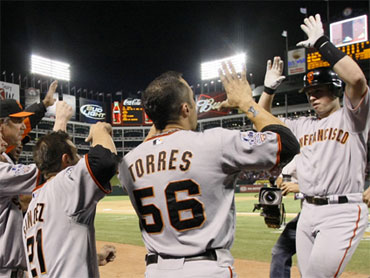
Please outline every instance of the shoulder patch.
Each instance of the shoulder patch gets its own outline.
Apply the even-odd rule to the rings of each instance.
[[[11,169],[11,172],[13,172],[14,176],[18,176],[23,175],[30,172],[32,169],[32,167],[28,165],[16,164],[18,165],[14,165]]]
[[[241,132],[241,137],[242,141],[246,142],[250,145],[261,145],[266,139],[266,135],[263,133],[256,132],[250,131],[246,131],[248,132]]]

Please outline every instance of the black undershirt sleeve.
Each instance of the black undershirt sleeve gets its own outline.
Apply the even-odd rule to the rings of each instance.
[[[43,103],[41,102],[39,103],[35,103],[29,106],[25,109],[25,111],[30,112],[34,112],[35,114],[29,116],[29,118],[32,130],[37,124],[38,124],[45,115],[46,109]]]
[[[286,127],[282,125],[270,125],[266,126],[261,130],[262,132],[269,131],[276,133],[280,135],[281,143],[280,164],[285,165],[291,161],[295,155],[299,153],[300,151],[300,146],[296,138],[289,128]]]
[[[121,158],[107,149],[100,145],[95,145],[97,146],[91,148],[88,154],[88,162],[92,173],[99,183],[104,187],[109,186],[109,182],[112,177],[117,173],[118,163],[120,162]]]

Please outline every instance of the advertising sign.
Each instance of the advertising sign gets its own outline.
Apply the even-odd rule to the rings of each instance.
[[[101,121],[105,121],[106,119],[106,113],[104,110],[104,106],[103,102],[95,100],[88,99],[80,97],[79,99],[80,107],[80,121],[88,123],[95,123]]]
[[[112,104],[112,125],[116,126],[120,126],[133,125],[139,126],[144,124],[144,110],[141,104],[141,100],[136,98],[127,98],[121,103],[115,100]],[[145,123],[150,124],[150,120],[145,117]]]
[[[0,81],[0,99],[14,99],[20,101],[20,92],[19,85],[5,82]]]
[[[305,49],[303,48],[300,48],[288,51],[288,75],[293,75],[298,74],[305,73],[306,69],[306,58]]]
[[[27,107],[34,103],[39,103],[40,101],[40,90],[35,88],[30,88],[32,87],[25,89],[25,107]]]
[[[361,42],[364,42],[368,40],[368,36],[367,15],[363,15],[343,20],[336,22],[330,24],[330,41],[337,47],[339,47]]]
[[[72,115],[71,120],[76,120],[76,100],[75,96],[71,95],[63,94],[62,96],[64,101],[69,105],[72,107],[73,114]],[[51,118],[55,118],[56,112],[56,104],[58,101],[59,95],[58,93],[54,93],[54,99],[56,99],[56,101],[53,106],[48,107],[46,113],[45,112],[45,117]]]
[[[201,119],[213,117],[218,117],[222,116],[229,115],[231,111],[230,109],[224,109],[220,111],[216,111],[220,105],[226,98],[226,93],[224,92],[210,92],[208,93],[204,93],[197,96],[196,100],[198,119]]]
[[[128,98],[123,101],[122,106],[122,125],[142,125],[143,123],[143,108],[141,104],[141,99]]]

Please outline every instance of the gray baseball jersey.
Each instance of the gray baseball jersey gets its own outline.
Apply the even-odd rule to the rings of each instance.
[[[369,108],[369,93],[367,93],[359,106],[355,109],[351,108],[351,104],[347,103],[346,96],[344,99],[343,107],[324,119],[318,119],[314,117],[301,117],[297,119],[285,119],[284,121],[296,136],[301,146],[301,152],[297,160],[297,170],[300,189],[304,194],[311,196],[320,196],[338,194],[358,193],[363,192],[365,176],[367,140],[368,138],[370,117]]]
[[[279,162],[280,142],[279,136],[271,132],[257,133],[252,131],[244,132],[217,128],[199,132],[177,130],[157,136],[143,143],[126,155],[120,166],[120,182],[127,190],[133,205],[139,217],[143,240],[149,252],[164,255],[181,257],[199,254],[208,249],[219,248],[230,249],[233,242],[235,226],[234,183],[238,174],[242,170],[263,169],[271,169]]]
[[[31,194],[37,183],[39,175],[39,172],[34,164],[30,165],[24,165],[20,164],[14,165],[6,154],[2,154],[8,159],[9,163],[0,162],[0,245],[0,269],[26,269],[26,263],[22,241],[22,222],[23,216],[20,207],[18,195],[21,194]]]
[[[325,196],[334,204],[317,206],[304,201],[297,229],[297,256],[301,272],[304,277],[339,277],[353,254],[366,228],[368,220],[368,208],[362,201],[362,193],[364,189],[367,144],[370,118],[370,94],[368,90],[358,107],[352,108],[346,96],[344,98],[343,107],[325,118],[319,119],[302,117],[295,120],[284,120],[299,140],[301,147],[301,154],[296,158],[298,181],[301,192],[308,196]],[[348,200],[348,203],[338,203],[339,198]]]
[[[99,277],[96,249],[94,225],[94,221],[97,202],[110,192],[110,185],[101,186],[90,169],[87,155],[74,166],[64,169],[53,178],[35,189],[23,222],[23,243],[27,258],[28,277]]]

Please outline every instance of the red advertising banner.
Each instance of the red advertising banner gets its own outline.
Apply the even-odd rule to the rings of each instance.
[[[196,101],[197,107],[198,119],[201,119],[213,117],[218,117],[228,115],[232,112],[231,111],[230,109],[224,109],[220,111],[217,111],[218,108],[223,101],[226,100],[226,93],[224,92],[206,92],[208,93],[203,93],[197,96],[197,100]]]

